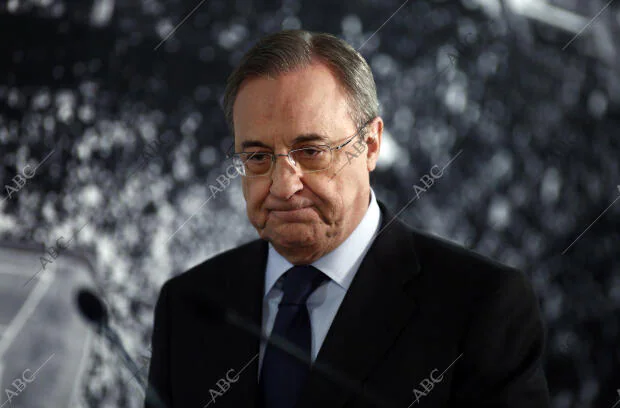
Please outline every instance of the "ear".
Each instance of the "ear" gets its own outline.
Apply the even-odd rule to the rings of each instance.
[[[382,118],[378,116],[368,125],[366,140],[367,150],[366,156],[367,168],[369,172],[374,171],[379,156],[382,137],[383,127],[383,122]]]

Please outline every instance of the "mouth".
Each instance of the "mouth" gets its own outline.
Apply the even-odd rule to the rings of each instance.
[[[283,221],[297,221],[301,220],[308,219],[312,216],[314,212],[311,207],[302,207],[304,208],[285,210],[271,210],[270,212],[274,217],[279,219]]]

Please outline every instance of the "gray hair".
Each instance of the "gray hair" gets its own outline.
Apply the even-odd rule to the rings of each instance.
[[[243,56],[238,66],[228,78],[223,101],[223,106],[227,123],[234,135],[233,114],[233,107],[238,91],[244,80],[263,76],[274,77],[306,67],[318,60],[327,65],[343,87],[347,96],[349,115],[358,128],[380,114],[374,79],[370,67],[361,54],[345,41],[326,33],[316,33],[303,30],[285,30],[263,37]]]

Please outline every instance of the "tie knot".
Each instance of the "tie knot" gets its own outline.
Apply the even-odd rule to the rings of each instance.
[[[313,291],[327,279],[326,275],[316,268],[310,265],[302,265],[290,268],[284,275],[283,288],[284,295],[279,305],[298,305],[305,304],[307,299]]]

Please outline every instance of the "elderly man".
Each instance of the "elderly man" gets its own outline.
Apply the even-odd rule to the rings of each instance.
[[[364,58],[348,44],[332,35],[295,30],[269,34],[248,51],[228,80],[224,101],[225,114],[234,135],[234,152],[230,156],[241,178],[248,216],[261,238],[218,255],[169,280],[163,286],[156,306],[149,380],[169,408],[233,407],[296,408],[350,408],[380,406],[407,408],[413,404],[428,407],[549,407],[548,389],[541,365],[545,334],[535,295],[524,274],[450,243],[410,229],[391,216],[370,187],[369,173],[375,169],[381,146],[383,126],[371,70]]]

